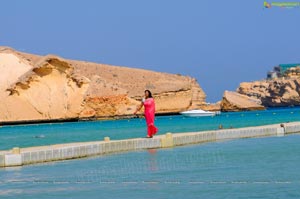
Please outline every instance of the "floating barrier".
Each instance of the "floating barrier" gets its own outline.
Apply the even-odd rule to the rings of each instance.
[[[140,150],[158,148],[165,148],[193,144],[218,141],[223,140],[245,138],[275,136],[283,136],[286,134],[296,133],[300,132],[300,122],[295,122],[291,123],[287,123],[270,125],[253,127],[230,129],[222,129],[218,130],[197,132],[179,133],[173,133],[169,132],[163,135],[158,135],[153,138],[139,138],[120,140],[111,140],[110,137],[106,137],[101,141],[61,144],[23,148],[15,147],[10,150],[4,151],[0,151],[0,167],[4,167],[19,166],[47,162],[65,160],[100,155],[115,153],[119,152]]]

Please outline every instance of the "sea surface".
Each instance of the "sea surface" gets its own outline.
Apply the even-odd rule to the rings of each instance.
[[[274,199],[278,198],[287,199],[300,199],[300,135],[296,134],[282,137],[253,138],[201,144],[165,149],[155,149],[107,155],[97,157],[17,167],[0,169],[0,199],[7,199],[51,199],[69,198],[76,199],[112,198],[133,199],[167,199],[193,199],[197,198],[214,199],[234,198],[245,199]]]
[[[138,119],[102,121],[90,121],[62,123],[39,124],[25,125],[20,125],[4,126],[0,127],[0,150],[6,150],[15,147],[24,147],[46,145],[62,143],[90,141],[103,140],[104,137],[108,136],[112,139],[119,139],[145,137],[146,135],[146,126],[144,118],[136,118]],[[163,116],[157,117],[155,122],[159,130],[158,134],[164,134],[168,132],[176,133],[177,132],[193,132],[207,130],[213,130],[218,129],[221,124],[225,128],[232,128],[245,127],[296,121],[300,121],[300,108],[283,108],[281,109],[272,109],[264,111],[239,112],[235,113],[222,113],[221,115],[213,117],[200,117],[194,118],[184,117],[180,115],[172,116]]]

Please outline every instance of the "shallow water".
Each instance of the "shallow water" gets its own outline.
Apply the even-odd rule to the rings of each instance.
[[[281,137],[254,138],[202,144],[166,149],[149,150],[116,154],[106,156],[26,166],[15,168],[0,168],[0,198],[73,198],[77,199],[96,198],[122,198],[126,199],[145,198],[170,198],[174,199],[203,198],[217,199],[230,198],[262,198],[266,199],[283,198],[300,198],[300,175],[298,171],[300,166],[300,134]]]
[[[90,141],[101,140],[106,136],[108,136],[112,139],[120,139],[140,137],[146,137],[146,129],[144,119],[132,119],[130,120],[96,121],[84,122],[61,123],[49,124],[20,125],[10,126],[4,126],[0,128],[0,150],[10,149],[17,146],[21,147],[45,145],[61,143]],[[218,129],[219,125],[222,124],[224,128],[234,127],[232,128],[271,124],[291,121],[300,121],[300,108],[289,108],[285,109],[274,109],[263,111],[242,112],[234,113],[222,113],[221,115],[213,117],[205,117],[191,118],[180,116],[166,116],[156,117],[156,124],[159,129],[159,134],[163,134],[167,132],[192,132],[204,130],[211,130]]]

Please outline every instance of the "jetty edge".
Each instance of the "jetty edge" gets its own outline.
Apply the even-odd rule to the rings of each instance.
[[[59,161],[95,156],[104,155],[121,152],[143,150],[157,148],[167,148],[186,145],[235,139],[276,136],[283,136],[289,134],[300,133],[300,122],[292,122],[290,123],[284,123],[260,126],[229,129],[225,129],[205,131],[196,132],[174,133],[169,132],[165,134],[156,136],[150,139],[148,138],[135,138],[119,140],[112,140],[108,137],[104,137],[104,140],[99,141],[68,143],[51,145],[20,148],[17,146],[10,150],[0,151],[0,167],[11,167],[48,162]]]

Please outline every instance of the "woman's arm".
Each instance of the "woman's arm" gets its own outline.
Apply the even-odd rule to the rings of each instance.
[[[143,103],[142,101],[140,105],[139,105],[134,113],[135,114],[142,108],[143,104]]]

